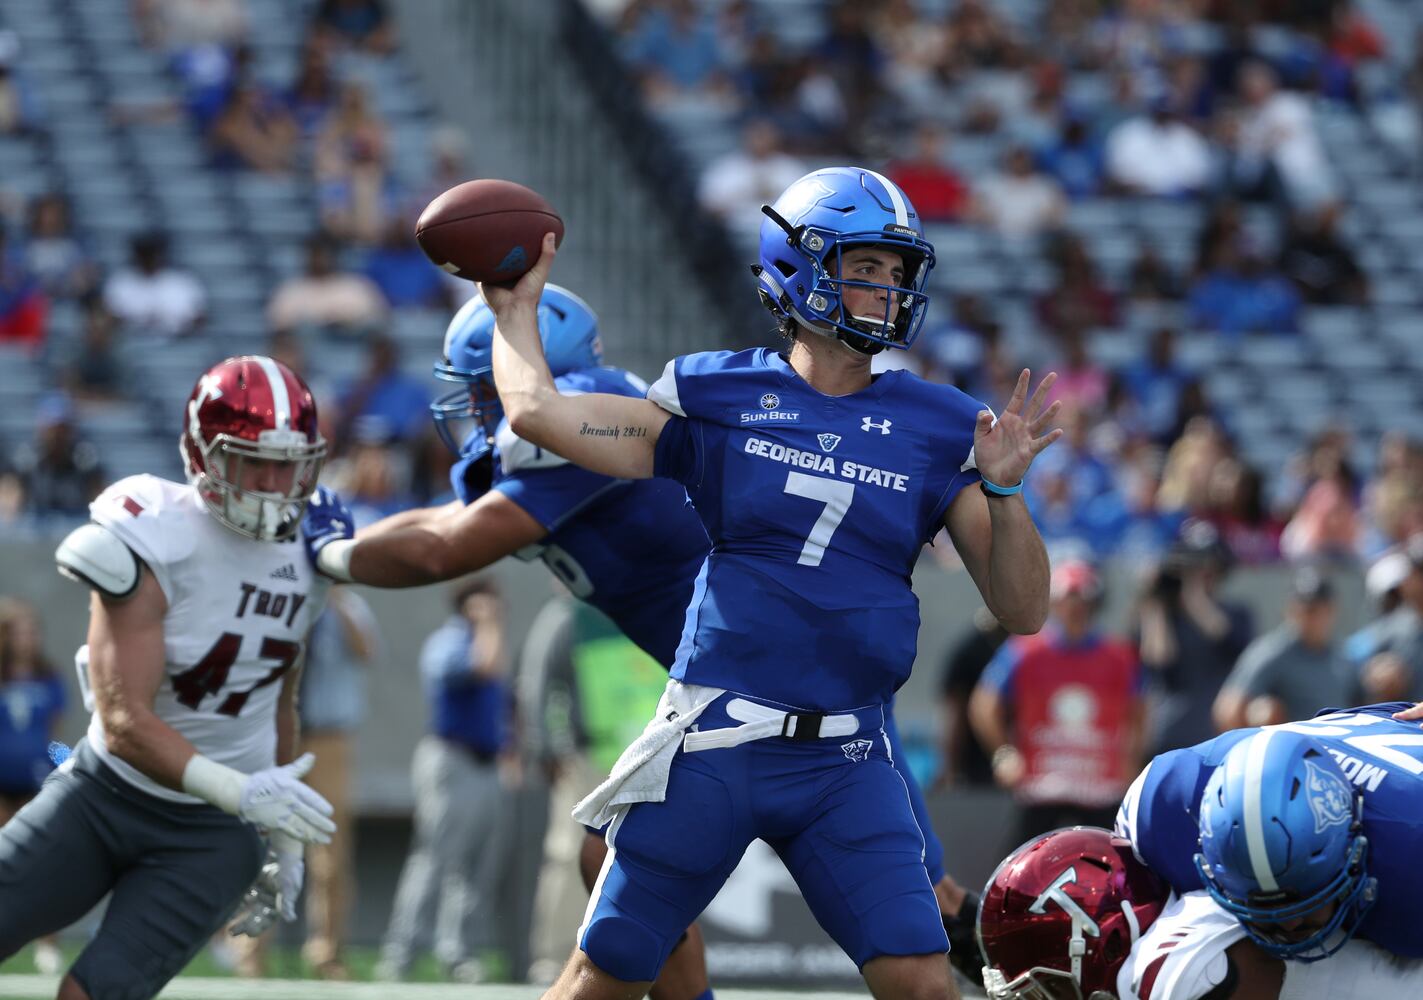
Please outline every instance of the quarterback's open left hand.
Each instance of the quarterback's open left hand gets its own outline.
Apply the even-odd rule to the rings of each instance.
[[[1005,487],[1015,486],[1021,482],[1034,458],[1064,433],[1059,429],[1047,429],[1060,408],[1060,401],[1054,402],[1043,411],[1042,406],[1048,390],[1056,379],[1056,373],[1049,373],[1040,383],[1029,400],[1027,392],[1032,374],[1025,368],[1020,374],[1011,399],[997,419],[987,409],[979,414],[974,435],[974,461],[982,477],[992,483]]]
[[[288,922],[296,920],[296,901],[300,893],[304,878],[304,856],[302,843],[284,834],[273,832],[270,838],[270,850],[267,861],[257,879],[249,890],[230,928],[230,934],[257,937],[273,925],[278,917]]]
[[[313,565],[317,565],[317,556],[323,547],[333,541],[352,538],[355,532],[353,515],[338,495],[327,487],[319,486],[308,502],[301,525],[302,536],[307,553]]]

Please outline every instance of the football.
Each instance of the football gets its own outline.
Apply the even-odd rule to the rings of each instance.
[[[462,183],[443,192],[427,205],[416,223],[415,236],[424,253],[438,266],[456,276],[479,282],[512,283],[529,270],[538,259],[543,235],[552,231],[560,245],[564,234],[563,221],[543,197],[523,185],[500,179],[479,179]]]

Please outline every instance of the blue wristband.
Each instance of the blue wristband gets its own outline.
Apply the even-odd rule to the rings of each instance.
[[[1023,489],[1023,482],[1021,481],[1013,486],[1009,487],[1004,487],[993,483],[984,478],[981,478],[981,487],[984,492],[999,497],[1006,497],[1015,495],[1021,493]]]

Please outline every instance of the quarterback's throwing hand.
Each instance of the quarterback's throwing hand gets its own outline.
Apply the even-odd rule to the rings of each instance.
[[[249,776],[243,788],[237,814],[241,818],[259,827],[289,836],[304,843],[329,843],[337,825],[329,818],[334,809],[326,799],[300,780],[314,765],[314,755],[307,753],[288,764],[256,772]]]
[[[316,491],[308,502],[303,518],[301,527],[304,545],[313,565],[318,565],[317,557],[322,548],[331,542],[340,539],[351,539],[354,535],[354,520],[351,512],[335,492],[324,486],[318,486]]]
[[[1060,428],[1046,430],[1062,406],[1058,400],[1043,410],[1042,405],[1048,390],[1056,380],[1056,372],[1046,375],[1028,399],[1031,372],[1025,368],[1020,374],[1010,401],[996,420],[987,409],[979,414],[974,434],[974,459],[981,476],[990,482],[1004,487],[1015,486],[1021,482],[1034,458],[1063,434]]]

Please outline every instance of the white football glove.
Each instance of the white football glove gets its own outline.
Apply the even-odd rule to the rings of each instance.
[[[306,843],[329,843],[337,825],[329,818],[334,810],[327,800],[300,780],[313,767],[314,754],[306,753],[291,763],[253,773],[248,779],[242,791],[237,812],[238,817],[275,833],[281,833]]]
[[[304,878],[304,846],[301,842],[282,833],[272,833],[270,839],[270,849],[267,861],[255,882],[249,889],[229,931],[233,935],[259,936],[275,923],[278,917],[288,922],[296,920],[296,902],[301,890]]]
[[[274,833],[283,833],[305,843],[329,843],[336,826],[330,818],[333,808],[323,797],[300,780],[314,765],[315,756],[307,752],[293,762],[247,775],[198,754],[189,759],[183,775],[183,789],[250,823]]]

